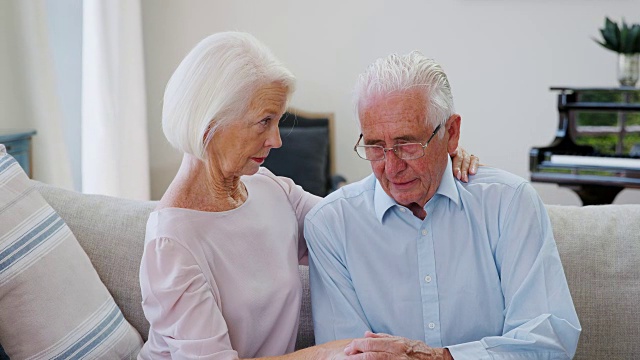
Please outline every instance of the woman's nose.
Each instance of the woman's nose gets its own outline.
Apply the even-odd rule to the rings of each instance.
[[[266,141],[265,144],[266,147],[275,148],[280,148],[282,145],[282,141],[280,135],[279,128],[276,124],[276,126],[274,126],[274,130],[271,131],[269,136]]]

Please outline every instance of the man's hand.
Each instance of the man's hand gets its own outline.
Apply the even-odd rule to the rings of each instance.
[[[381,333],[372,333],[367,331],[364,338],[352,340],[350,344],[344,350],[348,360],[389,360],[393,359],[406,360],[453,360],[448,350],[444,348],[431,348],[423,342]]]
[[[469,153],[462,147],[458,147],[454,152],[450,154],[452,161],[452,166],[455,178],[464,182],[468,182],[469,178],[468,177],[469,174],[473,175],[477,173],[477,169],[479,165],[479,157]]]

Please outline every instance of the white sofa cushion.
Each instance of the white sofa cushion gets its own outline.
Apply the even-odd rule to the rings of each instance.
[[[640,356],[640,322],[640,205],[605,205],[580,207],[547,205],[547,209],[552,223],[554,234],[569,286],[582,328],[577,352],[574,359],[632,359]]]
[[[98,276],[89,259],[66,224],[38,192],[19,165],[10,155],[4,154],[4,147],[0,144],[0,343],[11,359],[44,358],[97,358],[122,359],[135,357],[142,345],[140,335],[124,318],[120,310]]]
[[[84,194],[33,181],[32,182],[39,193],[56,211],[70,228],[79,243],[91,261],[100,278],[111,294],[129,323],[136,328],[145,341],[149,330],[149,324],[145,318],[141,304],[142,300],[139,281],[139,268],[144,246],[146,223],[149,215],[156,206],[156,202],[135,200],[92,194]]]

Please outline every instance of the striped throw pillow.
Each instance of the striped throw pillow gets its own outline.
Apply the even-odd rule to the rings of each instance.
[[[142,345],[141,336],[125,319],[93,267],[89,259],[66,224],[33,187],[28,178],[14,158],[4,152],[4,146],[0,145],[0,344],[10,359],[135,359]]]

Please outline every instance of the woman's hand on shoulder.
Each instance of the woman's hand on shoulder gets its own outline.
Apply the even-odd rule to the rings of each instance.
[[[469,182],[469,175],[473,175],[477,173],[477,170],[479,165],[479,157],[469,153],[463,148],[459,146],[453,153],[451,153],[453,173],[456,178],[464,182]]]

